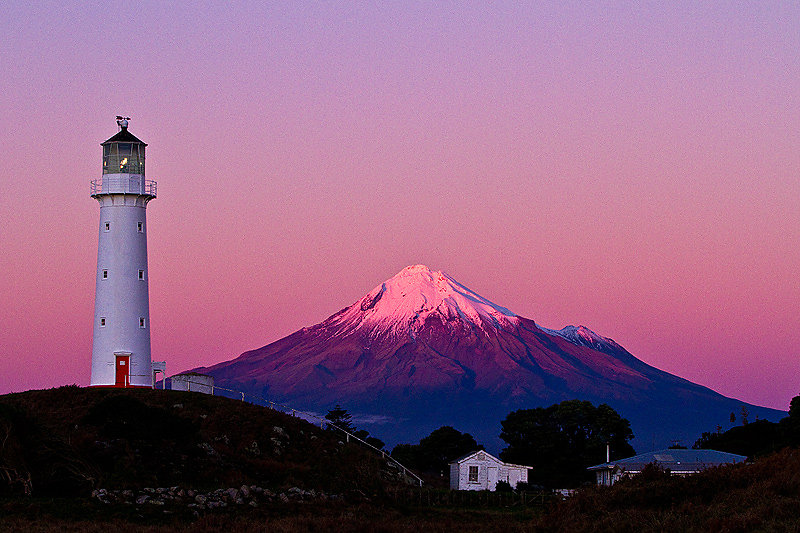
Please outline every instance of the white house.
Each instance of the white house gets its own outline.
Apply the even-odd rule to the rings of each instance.
[[[508,482],[514,489],[520,481],[527,483],[529,467],[520,465],[505,463],[483,450],[478,450],[450,462],[450,490],[485,490],[494,491],[498,482],[503,481]]]
[[[701,449],[667,449],[647,453],[628,458],[597,465],[587,468],[595,472],[598,485],[610,486],[623,477],[637,475],[650,463],[668,471],[673,475],[685,476],[697,473],[705,469],[722,465],[742,462],[746,460],[745,456],[713,450]]]

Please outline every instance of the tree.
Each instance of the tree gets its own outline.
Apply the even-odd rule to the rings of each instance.
[[[356,428],[352,422],[352,415],[338,404],[333,409],[329,410],[325,417],[328,422],[337,428],[345,431],[354,435]]]
[[[462,433],[450,426],[444,426],[435,430],[429,435],[420,440],[419,444],[397,444],[390,455],[406,466],[425,472],[441,474],[447,471],[449,462],[473,451],[484,449],[483,445],[479,445],[469,433]]]
[[[368,434],[370,433],[366,430],[360,429],[352,433],[357,437],[363,440],[367,443],[371,445],[380,450],[385,446],[385,443],[381,440]]]
[[[362,440],[380,450],[386,445],[382,440],[370,435],[367,430],[359,429],[352,423],[352,415],[338,404],[332,409],[324,417],[331,425],[336,427],[328,428],[336,431],[348,433]]]
[[[609,406],[604,403],[596,407],[587,401],[571,400],[545,408],[524,409],[511,412],[501,424],[502,430],[500,437],[509,445],[499,455],[504,461],[531,466],[530,479],[547,486],[557,488],[573,487],[592,479],[592,474],[585,469],[590,466],[604,462],[606,455],[606,445],[610,446],[612,459],[628,457],[636,454],[628,441],[633,438],[630,423]]]
[[[748,422],[748,415],[747,408],[743,405],[741,409],[742,425],[733,427],[722,433],[718,428],[717,433],[703,432],[700,438],[694,444],[693,448],[711,449],[744,455],[752,458],[769,454],[786,447],[795,447],[800,446],[800,396],[796,396],[790,401],[789,415],[776,423],[765,420],[757,419],[753,422]],[[731,412],[731,419],[735,418]]]

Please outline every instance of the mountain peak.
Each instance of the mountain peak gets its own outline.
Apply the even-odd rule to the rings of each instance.
[[[600,351],[607,352],[611,350],[623,349],[615,341],[609,338],[601,336],[585,326],[579,326],[569,325],[559,330],[555,330],[544,328],[540,326],[538,327],[547,333],[561,337],[576,345],[589,347]]]
[[[383,330],[390,330],[397,334],[409,334],[413,337],[416,332],[431,317],[447,322],[457,319],[466,324],[481,327],[486,323],[497,326],[507,326],[516,322],[516,315],[509,310],[493,303],[462,285],[443,271],[435,271],[424,265],[413,265],[405,268],[391,278],[376,287],[360,300],[333,318],[337,323],[348,323],[355,328],[365,324]]]

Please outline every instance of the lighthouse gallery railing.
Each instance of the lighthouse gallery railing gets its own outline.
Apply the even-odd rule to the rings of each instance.
[[[155,180],[146,180],[143,176],[135,175],[126,175],[106,175],[99,179],[90,181],[90,191],[92,196],[103,194],[140,194],[155,197],[157,190],[157,184]]]

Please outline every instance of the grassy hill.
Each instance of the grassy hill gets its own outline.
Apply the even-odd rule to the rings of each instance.
[[[234,400],[193,393],[153,390],[82,389],[74,386],[0,396],[0,531],[217,531],[221,530],[437,532],[464,531],[796,531],[800,516],[800,450],[789,448],[747,464],[716,468],[688,478],[671,477],[657,470],[610,487],[587,487],[565,501],[522,506],[517,503],[489,504],[490,498],[478,494],[465,505],[462,498],[436,498],[436,488],[405,501],[391,496],[404,481],[378,454],[340,440],[336,434],[280,412]],[[229,505],[198,507],[191,498],[209,498],[212,493]],[[237,501],[251,487],[256,487],[260,500]],[[102,487],[111,497],[90,496]]]
[[[398,477],[377,454],[352,446],[344,446],[337,435],[281,412],[229,399],[188,392],[136,389],[88,389],[72,386],[0,396],[0,495],[27,494],[37,496],[89,495],[95,488],[120,489],[180,486],[202,490],[254,484],[276,489],[294,486],[338,493],[357,490],[366,493],[379,492],[384,484],[398,481]]]
[[[756,460],[751,464],[729,465],[711,469],[685,478],[670,475],[653,468],[639,476],[618,483],[611,487],[594,487],[580,491],[573,497],[552,508],[536,522],[542,529],[554,531],[637,531],[689,531],[706,532],[797,531],[800,520],[800,450],[788,448]]]

